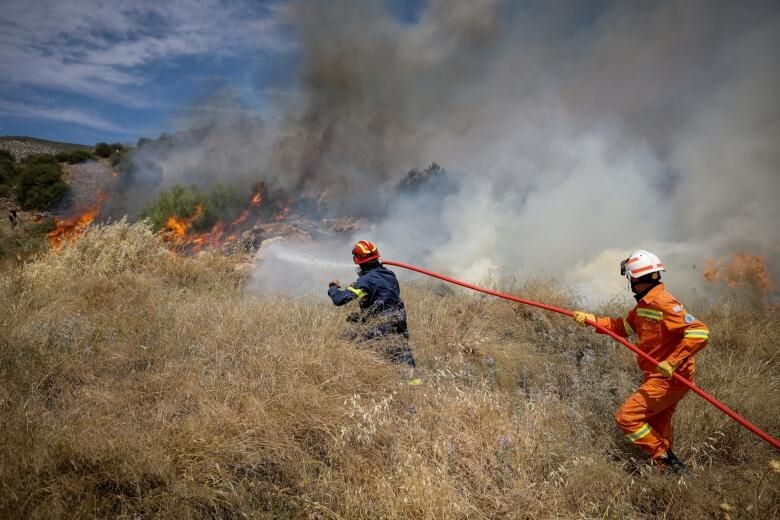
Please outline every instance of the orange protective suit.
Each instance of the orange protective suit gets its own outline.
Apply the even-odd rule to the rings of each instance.
[[[682,305],[665,289],[664,284],[658,284],[639,300],[636,307],[624,318],[600,318],[596,320],[598,324],[625,338],[635,332],[638,337],[635,346],[659,362],[665,360],[676,367],[675,371],[692,382],[695,370],[694,354],[706,346],[710,332],[704,324],[686,311]],[[627,440],[644,449],[654,458],[662,457],[672,445],[672,416],[678,403],[688,391],[688,387],[657,372],[654,365],[637,355],[638,366],[644,371],[644,381],[640,388],[626,400],[616,413],[615,420],[624,433]]]

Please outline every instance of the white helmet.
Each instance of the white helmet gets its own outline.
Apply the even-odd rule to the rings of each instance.
[[[664,266],[659,258],[653,253],[643,250],[636,250],[628,259],[621,261],[621,275],[626,276],[629,280],[638,278],[651,273],[665,271]]]

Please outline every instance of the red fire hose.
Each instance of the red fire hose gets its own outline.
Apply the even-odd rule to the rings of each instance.
[[[505,299],[555,312],[568,316],[574,316],[571,311],[487,289],[411,265],[399,262],[382,260],[382,264],[395,266],[414,271],[451,283],[477,291]],[[770,444],[776,449],[780,451],[780,442],[717,400],[692,382],[676,373],[672,373],[674,378],[688,387],[728,416]],[[609,330],[588,319],[587,323],[601,332],[609,335],[615,340],[625,346],[638,355],[657,366],[659,362],[640,350],[636,346]]]

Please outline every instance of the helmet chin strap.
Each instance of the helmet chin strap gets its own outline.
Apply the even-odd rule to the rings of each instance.
[[[631,290],[637,298],[641,298],[645,294],[651,289],[661,283],[661,276],[657,273],[652,273],[652,275],[644,276],[640,278],[628,278]],[[647,287],[639,291],[635,288],[639,285],[644,285],[647,284]]]

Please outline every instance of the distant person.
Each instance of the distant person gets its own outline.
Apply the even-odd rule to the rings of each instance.
[[[357,299],[361,312],[351,314],[347,320],[356,324],[356,331],[350,336],[354,338],[361,336],[362,340],[371,343],[383,352],[386,357],[395,363],[408,366],[409,384],[419,384],[420,380],[414,378],[415,361],[408,343],[409,336],[405,306],[400,295],[400,287],[395,274],[380,263],[378,248],[372,243],[363,239],[356,243],[352,251],[354,263],[359,266],[358,279],[343,291],[338,280],[330,281],[328,294],[334,304],[340,306]]]
[[[12,227],[14,227],[18,224],[19,220],[18,216],[17,211],[16,209],[10,209],[9,212],[9,216],[8,214],[9,221]]]
[[[667,291],[661,280],[661,273],[665,268],[657,256],[647,251],[638,250],[621,263],[621,274],[629,280],[637,305],[625,318],[596,317],[592,314],[579,311],[574,313],[574,320],[583,327],[587,321],[594,322],[623,337],[636,334],[638,338],[636,344],[639,349],[660,362],[657,367],[642,357],[637,357],[638,366],[644,371],[644,381],[640,388],[626,400],[616,413],[615,420],[624,433],[627,440],[645,450],[658,465],[670,474],[682,473],[686,467],[672,451],[672,418],[678,403],[690,389],[672,377],[673,371],[693,382],[695,367],[694,354],[706,346],[710,333],[706,325],[689,313],[677,299]]]

